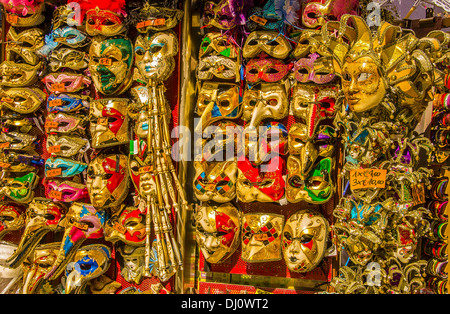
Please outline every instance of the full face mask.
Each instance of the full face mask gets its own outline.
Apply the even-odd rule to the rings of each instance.
[[[44,31],[38,28],[30,28],[18,33],[15,28],[11,27],[7,34],[7,39],[5,60],[10,61],[17,63],[25,63],[33,66],[39,63],[39,57],[35,52],[44,45]]]
[[[218,206],[205,205],[200,207],[195,214],[195,233],[196,241],[205,259],[209,263],[221,263],[230,257],[236,250],[240,242],[240,229],[241,223],[240,219],[241,215],[237,209],[230,203],[226,203]]]
[[[72,260],[78,249],[87,239],[99,239],[103,237],[103,229],[105,222],[107,219],[107,214],[105,210],[96,210],[93,206],[88,204],[75,202],[70,207],[62,224],[65,228],[65,232],[62,239],[56,260],[49,272],[46,274],[45,279],[52,280],[58,278],[65,269],[68,263]]]
[[[77,250],[73,258],[73,261],[67,265],[65,291],[66,294],[79,294],[83,293],[87,283],[91,280],[100,276],[106,272],[110,265],[111,255],[111,251],[108,246],[99,244],[93,244],[84,246]]]
[[[90,132],[92,140],[92,147],[97,148],[101,148],[124,144],[129,142],[128,121],[127,111],[128,107],[128,99],[113,98],[115,99],[105,98],[107,99],[99,99],[95,100],[90,103]]]
[[[7,234],[13,231],[19,230],[25,227],[25,214],[26,210],[25,206],[18,204],[8,202],[0,204],[0,240]]]
[[[238,48],[233,38],[225,34],[217,33],[208,33],[203,37],[199,52],[199,60],[205,57],[210,56],[221,56],[232,59],[236,59],[238,56],[237,52]]]
[[[6,261],[9,267],[14,268],[19,267],[27,256],[32,253],[41,240],[47,233],[62,230],[61,221],[65,215],[66,210],[64,206],[48,199],[38,198],[34,198],[30,204],[26,212],[25,230],[17,249]]]
[[[136,59],[135,62],[141,76],[147,81],[152,81],[159,82],[166,81],[172,74],[175,68],[175,61],[174,57],[178,54],[179,47],[177,36],[173,31],[157,32],[150,36],[139,35],[136,40],[134,51]]]
[[[89,52],[90,57],[89,64],[89,68],[95,88],[103,95],[119,95],[125,92],[129,87],[132,81],[131,79],[133,59],[133,44],[127,37],[119,36],[111,37],[95,36],[92,41]]]
[[[144,278],[145,272],[145,246],[123,245],[118,248],[118,252],[119,252],[123,260],[120,275],[128,282],[133,283],[140,284]]]
[[[284,216],[275,214],[264,214],[256,213],[254,214],[245,214],[242,220],[242,251],[241,256],[242,260],[251,263],[277,261],[282,259],[281,244],[281,238],[284,222]]]
[[[140,211],[140,209],[133,207],[123,207],[122,209],[110,217],[105,226],[105,240],[114,243],[121,241],[128,245],[137,246],[145,244],[146,232],[145,214]]]
[[[46,97],[45,93],[41,90],[37,88],[29,87],[24,87],[20,88],[4,88],[0,90],[1,101],[0,106],[22,114],[29,114],[34,112],[38,110],[43,102],[45,101]]]
[[[328,222],[319,212],[309,209],[302,209],[289,217],[283,229],[282,236],[282,252],[288,269],[294,272],[305,273],[315,269],[322,260],[325,254],[330,230]]]
[[[243,52],[243,57],[246,59],[250,59],[257,58],[259,54],[264,52],[271,57],[278,59],[284,59],[288,57],[292,49],[290,42],[283,36],[279,36],[281,35],[277,32],[267,31],[254,31],[248,36],[244,45]]]
[[[129,188],[128,167],[128,158],[124,155],[112,155],[104,156],[100,155],[90,163],[87,172],[87,181],[86,183],[92,204],[97,208],[106,208],[115,207],[121,204],[127,196]]]
[[[148,169],[151,162],[147,160],[149,156],[145,154],[141,154],[139,155],[130,155],[128,162],[129,174],[135,188],[139,195],[145,198],[156,193],[156,183],[151,172]]]
[[[194,166],[196,170],[194,185],[194,193],[197,199],[201,201],[212,201],[222,203],[232,201],[236,196],[237,165],[236,161],[214,162],[204,162],[194,161]]]

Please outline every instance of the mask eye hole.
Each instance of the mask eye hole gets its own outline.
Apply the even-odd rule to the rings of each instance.
[[[95,23],[94,19],[91,18],[86,22],[91,25],[95,25]]]
[[[304,186],[303,182],[300,178],[299,176],[292,176],[294,177],[290,178],[289,183],[292,187],[296,188],[300,188]]]
[[[215,185],[218,187],[222,187],[227,185],[229,181],[222,180],[220,181]]]
[[[163,49],[164,45],[163,44],[161,45],[156,45],[152,46],[150,50],[152,54],[154,54],[158,53]]]
[[[277,46],[279,45],[277,41],[275,40],[270,40],[265,43],[269,46],[273,46],[271,47]]]
[[[135,53],[140,56],[143,56],[145,54],[145,50],[141,48],[139,48],[135,50]]]
[[[369,73],[364,72],[362,73],[358,76],[358,82],[363,82],[368,80],[372,75],[373,74]]]
[[[286,240],[291,241],[292,241],[292,237],[290,233],[291,232],[285,232],[283,235]]]
[[[224,107],[226,108],[230,106],[231,105],[230,101],[226,100],[223,100],[219,102],[220,107]]]
[[[259,42],[257,40],[253,39],[249,41],[248,44],[248,45],[253,46],[255,46],[259,44]]]
[[[278,70],[272,67],[269,67],[266,72],[266,74],[278,74],[279,72]]]
[[[346,73],[347,74],[343,74],[342,76],[342,79],[346,81],[351,82],[351,76],[350,75]]]
[[[309,234],[306,234],[302,235],[302,236],[300,240],[301,243],[304,244],[309,243],[314,237],[314,236]]]

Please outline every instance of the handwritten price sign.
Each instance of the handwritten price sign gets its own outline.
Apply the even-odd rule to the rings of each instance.
[[[355,190],[367,188],[385,188],[386,184],[386,180],[387,170],[373,169],[359,169],[355,170],[350,170],[350,186],[352,190]]]

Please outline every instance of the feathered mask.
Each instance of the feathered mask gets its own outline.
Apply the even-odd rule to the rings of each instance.
[[[117,14],[122,14],[125,18],[127,15],[125,8],[126,6],[126,0],[68,0],[68,3],[75,2],[79,4],[81,9],[81,15],[84,16],[87,11],[93,9],[106,10],[111,11]]]
[[[0,0],[0,4],[1,2],[5,7],[8,12],[16,14],[21,14],[22,16],[26,16],[30,10],[34,13],[35,13],[37,7],[38,7],[45,1],[43,0]]]

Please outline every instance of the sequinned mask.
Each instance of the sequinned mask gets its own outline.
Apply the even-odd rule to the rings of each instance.
[[[202,162],[194,161],[194,166],[196,170],[195,178],[193,186],[194,186],[194,193],[197,199],[201,201],[212,201],[222,203],[232,201],[236,196],[237,165],[236,161],[214,162]]]
[[[281,235],[284,223],[284,216],[275,214],[268,214],[256,213],[254,214],[245,214],[242,220],[242,251],[241,256],[242,260],[251,263],[277,261],[282,259],[281,244]]]
[[[80,202],[89,200],[89,196],[88,191],[86,185],[78,183],[71,181],[49,180],[46,184],[46,195],[54,201],[68,203],[76,202]]]
[[[333,21],[340,20],[340,17],[345,13],[357,15],[356,10],[360,1],[348,0],[311,0],[313,1],[308,1],[303,4],[302,23],[305,27],[310,28],[317,28],[324,25],[328,21]]]
[[[239,78],[239,71],[240,63],[237,61],[226,57],[213,55],[214,56],[208,56],[201,59],[200,58],[197,75],[198,79],[203,80],[208,80],[219,79],[230,80],[235,81],[238,76]]]
[[[129,87],[132,81],[131,79],[133,59],[133,44],[127,37],[113,37],[95,36],[92,41],[89,52],[90,57],[89,64],[89,69],[91,73],[92,79],[96,88],[101,94],[108,95],[119,95],[125,92]]]
[[[34,112],[40,108],[41,104],[45,101],[46,97],[45,93],[41,89],[35,88],[24,87],[22,88],[6,88],[0,89],[1,103],[0,102],[1,107],[5,107],[18,113],[25,114],[29,114]]]
[[[217,33],[208,33],[203,37],[199,53],[199,59],[209,56],[222,56],[228,58],[234,59],[238,57],[238,48],[233,38],[225,34]]]
[[[288,40],[277,32],[267,31],[254,31],[248,36],[244,45],[243,52],[243,57],[246,59],[252,59],[258,57],[259,54],[263,52],[272,57],[278,59],[284,59],[288,57],[292,49],[292,47]]]
[[[25,206],[18,204],[12,203],[6,202],[8,203],[0,203],[0,240],[7,234],[13,231],[19,230],[25,227],[25,214],[26,210]]]
[[[282,236],[282,252],[288,269],[294,272],[305,273],[315,269],[322,260],[325,254],[330,230],[328,222],[319,212],[311,209],[302,209],[289,217],[283,229]]]
[[[121,241],[130,245],[136,246],[145,244],[146,232],[145,213],[142,213],[140,209],[133,207],[123,207],[122,209],[113,215],[107,222],[105,226],[105,240],[114,243]]]
[[[122,203],[127,196],[129,188],[128,169],[128,158],[124,155],[114,155],[102,156],[100,155],[90,163],[87,172],[87,182],[86,182],[92,204],[97,208],[105,208],[114,207]]]
[[[245,68],[245,78],[248,84],[249,83],[267,82],[270,83],[277,82],[281,80],[287,76],[292,67],[292,63],[285,64],[282,60],[271,58],[266,58],[263,53],[259,59],[251,59],[247,64]]]
[[[134,50],[136,59],[135,62],[140,74],[145,80],[158,82],[165,81],[171,76],[175,69],[175,61],[174,57],[178,54],[179,47],[177,36],[173,31],[165,31],[146,36],[140,35],[137,37]]]
[[[46,35],[46,45],[49,38],[58,45],[61,44],[67,46],[71,48],[78,48],[83,47],[90,43],[90,39],[87,34],[80,30],[74,27],[68,26],[63,26],[65,27],[58,28],[54,30],[50,33],[48,40]]]
[[[89,58],[88,54],[83,51],[70,48],[62,48],[55,50],[53,50],[49,56],[49,61],[48,65],[51,71],[54,72],[64,68],[69,68],[77,71],[86,69],[88,65]]]
[[[240,229],[241,223],[240,219],[241,215],[237,208],[229,202],[218,206],[205,205],[200,207],[195,214],[195,239],[206,261],[210,263],[220,263],[226,260],[235,252],[239,245],[240,241]]]
[[[320,72],[315,71],[314,67],[314,63],[320,56],[316,53],[308,55],[308,58],[301,58],[295,62],[292,71],[295,78],[297,82],[302,83],[313,82],[317,84],[323,84],[330,83],[336,76],[332,73],[332,69],[327,69],[323,68]]]
[[[128,110],[128,99],[113,98],[115,99],[106,98],[104,99],[99,99],[95,100],[90,103],[90,113],[89,117],[90,121],[90,132],[92,139],[92,147],[97,148],[107,147],[124,144],[129,141],[127,108]]]
[[[110,36],[114,36],[119,34],[125,31],[126,27],[123,21],[124,18],[122,14],[107,10],[101,10],[97,7],[96,9],[91,9],[86,12],[86,31],[88,35],[93,36],[99,35]]]
[[[5,52],[6,52],[6,59],[4,60],[11,61],[17,63],[25,63],[31,65],[35,65],[39,63],[39,57],[35,52],[44,45],[44,31],[38,28],[30,28],[18,33],[15,28],[11,27],[8,32],[6,37],[7,41]]]
[[[231,10],[228,0],[222,0],[217,3],[211,2],[206,2],[204,6],[203,17],[203,24],[207,27],[215,27],[221,29],[228,30],[234,28],[236,25],[236,20]]]

